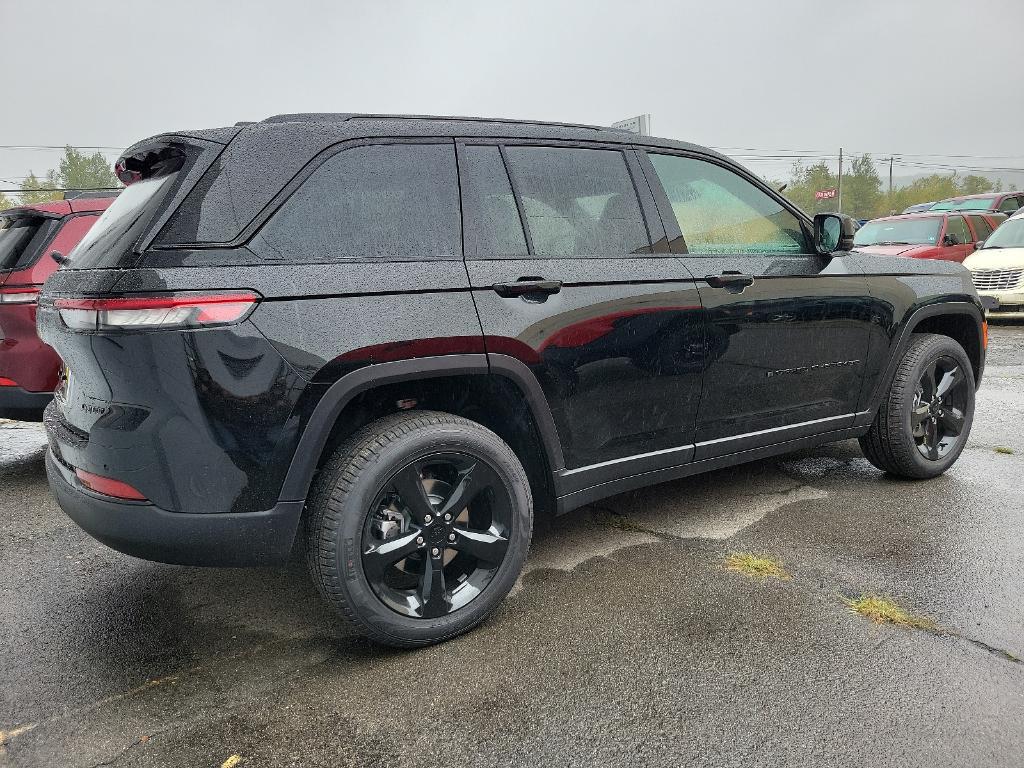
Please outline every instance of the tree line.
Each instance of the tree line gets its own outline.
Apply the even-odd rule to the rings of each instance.
[[[56,168],[50,169],[39,178],[32,172],[20,183],[20,191],[15,193],[0,193],[0,211],[14,206],[40,203],[63,199],[63,193],[42,190],[114,188],[122,186],[113,172],[110,161],[99,152],[89,155],[85,154],[70,146],[66,146],[63,155]]]
[[[867,219],[901,212],[909,206],[961,195],[1002,191],[1002,183],[980,175],[932,174],[918,178],[909,184],[894,188],[890,194],[887,180],[884,186],[874,160],[867,153],[859,157],[853,157],[848,165],[844,164],[842,183],[842,212],[859,219]],[[792,167],[789,181],[782,194],[810,214],[836,210],[838,201],[834,199],[816,200],[815,191],[837,188],[839,179],[824,160],[808,166],[798,159]],[[781,182],[771,181],[777,188],[782,186]]]

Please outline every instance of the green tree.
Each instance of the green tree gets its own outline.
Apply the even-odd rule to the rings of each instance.
[[[961,194],[958,180],[955,174],[946,175],[938,174],[934,174],[916,179],[911,184],[895,189],[890,202],[890,211],[900,212],[909,206],[927,202],[936,201]]]
[[[61,192],[41,191],[51,189],[53,185],[47,180],[42,180],[36,177],[34,173],[30,171],[29,176],[21,183],[20,204],[27,205],[48,202],[61,199]]]
[[[6,210],[12,207],[14,207],[15,203],[12,199],[8,198],[4,193],[0,192],[0,210]]]
[[[800,160],[796,160],[792,168],[789,185],[783,194],[795,204],[805,211],[811,214],[834,209],[836,200],[816,200],[815,191],[836,187],[838,179],[831,171],[825,161],[821,161],[813,165],[807,166]]]
[[[99,152],[87,155],[70,146],[66,146],[64,156],[60,161],[57,169],[48,172],[47,178],[51,186],[66,189],[85,189],[114,188],[120,185],[112,170],[110,162]]]
[[[843,212],[859,219],[874,217],[882,213],[884,198],[881,188],[881,180],[874,162],[867,153],[859,157],[853,158],[848,173],[844,173],[842,187],[842,204]]]

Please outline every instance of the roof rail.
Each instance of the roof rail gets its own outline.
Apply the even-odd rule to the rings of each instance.
[[[514,124],[554,127],[577,128],[598,131],[608,131],[616,129],[584,124],[561,122],[461,116],[446,116],[362,113],[295,113],[275,115],[267,118],[261,122],[268,123],[305,122],[344,122],[357,119],[429,120],[436,121]]]

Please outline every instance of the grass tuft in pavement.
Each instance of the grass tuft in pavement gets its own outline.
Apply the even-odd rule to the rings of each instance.
[[[726,557],[724,568],[741,573],[747,576],[763,580],[768,578],[789,579],[790,575],[785,570],[781,561],[767,556],[761,556],[749,553],[732,552]]]
[[[1014,453],[1013,449],[1007,447],[1001,446],[996,446],[994,449],[995,452],[1000,454],[1013,455]]]
[[[888,598],[872,594],[864,594],[856,598],[842,598],[847,606],[853,611],[869,619],[877,624],[892,624],[898,626],[929,631],[937,631],[937,626],[934,621],[929,618],[915,615],[904,609]]]

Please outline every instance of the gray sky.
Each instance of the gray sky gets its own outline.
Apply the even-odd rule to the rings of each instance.
[[[132,0],[47,3],[30,0],[0,0],[0,37],[6,75],[0,135],[2,145],[126,145],[154,133],[181,128],[214,127],[291,111],[363,111],[500,116],[603,124],[643,112],[652,113],[653,133],[713,146],[835,153],[840,145],[850,152],[1003,156],[974,159],[913,158],[915,162],[1024,168],[1024,61],[1019,50],[1024,20],[1023,0],[803,0],[606,2],[507,1],[371,2]],[[60,153],[0,150],[0,180],[46,171]],[[784,175],[791,161],[753,161],[748,165],[762,174]],[[897,175],[932,171],[907,165]]]

